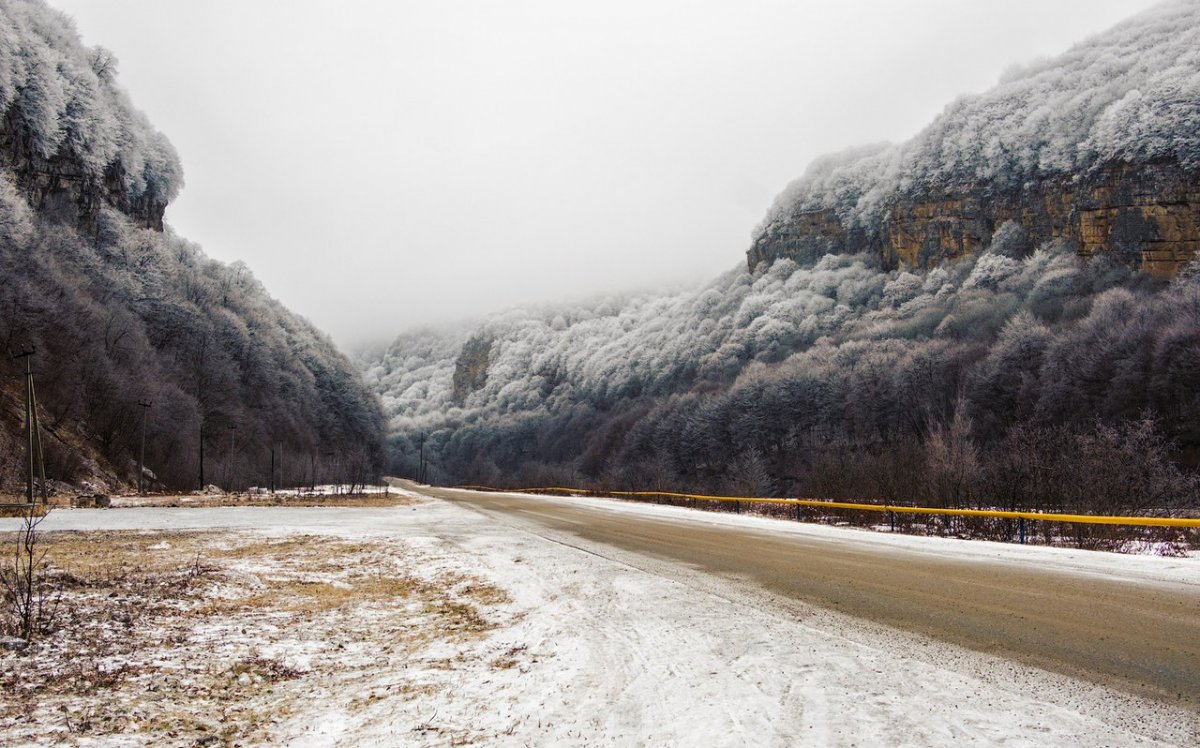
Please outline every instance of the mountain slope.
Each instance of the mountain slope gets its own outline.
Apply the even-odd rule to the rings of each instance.
[[[39,0],[0,0],[0,217],[0,339],[8,352],[36,349],[33,365],[46,428],[47,476],[70,483],[89,482],[111,487],[135,482],[143,403],[148,400],[146,462],[160,486],[189,488],[200,482],[243,485],[270,481],[271,448],[281,446],[293,464],[285,480],[299,482],[317,462],[360,476],[376,470],[381,461],[382,419],[377,398],[362,385],[361,376],[325,335],[272,299],[245,266],[219,264],[162,225],[163,210],[182,184],[182,170],[172,147],[131,104],[115,81],[116,62],[109,52],[82,46],[70,20]],[[19,409],[24,394],[18,364],[10,364],[0,400],[0,487],[12,491],[23,480]]]

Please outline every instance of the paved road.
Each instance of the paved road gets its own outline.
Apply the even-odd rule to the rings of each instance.
[[[654,518],[520,496],[407,486],[414,490],[474,508],[503,522],[568,534],[653,557],[677,561],[718,574],[754,580],[775,594],[899,628],[1192,709],[1200,709],[1200,585],[1119,580],[1046,569],[1042,565],[961,560],[868,542],[847,542],[828,538]]]

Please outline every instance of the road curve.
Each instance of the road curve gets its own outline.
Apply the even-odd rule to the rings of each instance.
[[[1200,586],[1195,585],[1108,579],[1018,563],[988,563],[976,557],[964,561],[878,544],[698,522],[685,522],[600,510],[586,505],[511,495],[421,487],[405,484],[406,488],[473,508],[494,517],[563,533],[661,559],[675,560],[713,573],[754,580],[775,594],[1155,699],[1192,710],[1200,708]]]

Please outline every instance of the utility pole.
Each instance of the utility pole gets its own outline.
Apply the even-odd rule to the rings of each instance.
[[[139,400],[138,404],[143,410],[143,414],[141,428],[141,440],[138,467],[138,491],[139,495],[144,495],[144,467],[145,455],[147,418],[149,409],[152,405],[152,402],[148,400]]]
[[[229,425],[230,439],[228,478],[229,492],[232,493],[235,489],[234,471],[235,453],[235,439],[236,425]]]
[[[275,447],[273,443],[270,451],[271,457],[270,468],[269,491],[271,494],[275,494],[275,467],[276,463],[275,458]]]
[[[36,349],[32,347],[27,350],[11,356],[11,360],[26,359],[26,394],[25,413],[28,461],[26,497],[29,504],[35,503],[35,468],[40,476],[41,482],[41,497],[43,505],[48,503],[48,499],[44,465],[44,457],[41,440],[36,398],[31,362]]]
[[[202,493],[205,487],[204,462],[204,416],[202,416],[199,431],[199,489]]]
[[[419,462],[418,475],[417,477],[418,483],[425,484],[426,482],[425,476],[426,472],[426,467],[424,453],[426,435],[422,432],[419,436]]]

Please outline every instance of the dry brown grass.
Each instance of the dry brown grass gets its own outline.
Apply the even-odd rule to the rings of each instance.
[[[508,594],[502,589],[481,580],[476,577],[454,573],[444,573],[438,577],[441,584],[454,591],[457,596],[469,598],[480,604],[489,605],[497,605],[506,603],[510,601]]]
[[[518,657],[526,654],[528,650],[527,645],[520,645],[511,647],[505,652],[491,661],[490,665],[495,669],[503,670],[517,668],[520,664]]]
[[[216,603],[205,611],[211,613],[225,613],[230,611],[252,609],[265,609],[304,614],[318,614],[371,602],[393,602],[410,596],[418,591],[427,591],[428,587],[413,577],[366,577],[338,583],[328,581],[299,578],[267,579],[268,589],[244,598]]]
[[[81,579],[99,583],[113,580],[132,571],[148,575],[179,569],[195,563],[197,558],[211,554],[221,543],[221,534],[214,532],[120,531],[73,532],[61,531],[47,534],[47,541],[51,550],[48,559],[55,570]]]
[[[374,493],[357,495],[337,494],[294,495],[241,493],[223,494],[151,494],[140,496],[135,494],[113,496],[112,508],[133,507],[162,507],[195,508],[241,506],[264,507],[327,507],[362,508],[407,506],[421,502],[412,497],[392,492],[387,494]]]
[[[52,570],[71,609],[70,624],[55,635],[20,652],[0,651],[0,732],[14,740],[93,741],[108,735],[163,745],[225,745],[269,742],[274,721],[304,709],[309,681],[345,678],[350,670],[391,662],[419,662],[430,671],[461,667],[458,658],[424,659],[420,652],[432,643],[472,642],[497,626],[489,610],[509,600],[506,592],[466,573],[423,573],[416,552],[397,539],[353,541],[310,535],[271,537],[244,531],[166,532],[57,532],[50,535]],[[427,694],[435,685],[404,680],[405,665],[386,695]],[[302,668],[275,654],[298,645],[312,664]],[[347,698],[348,706],[366,708],[386,694]],[[352,647],[368,659],[347,659]]]
[[[0,497],[0,517],[11,518],[18,518],[27,516],[29,512],[29,505],[25,503],[23,497],[19,499],[15,498],[11,499]],[[40,516],[46,514],[49,509],[54,507],[40,504],[35,504],[33,508],[35,516]]]

